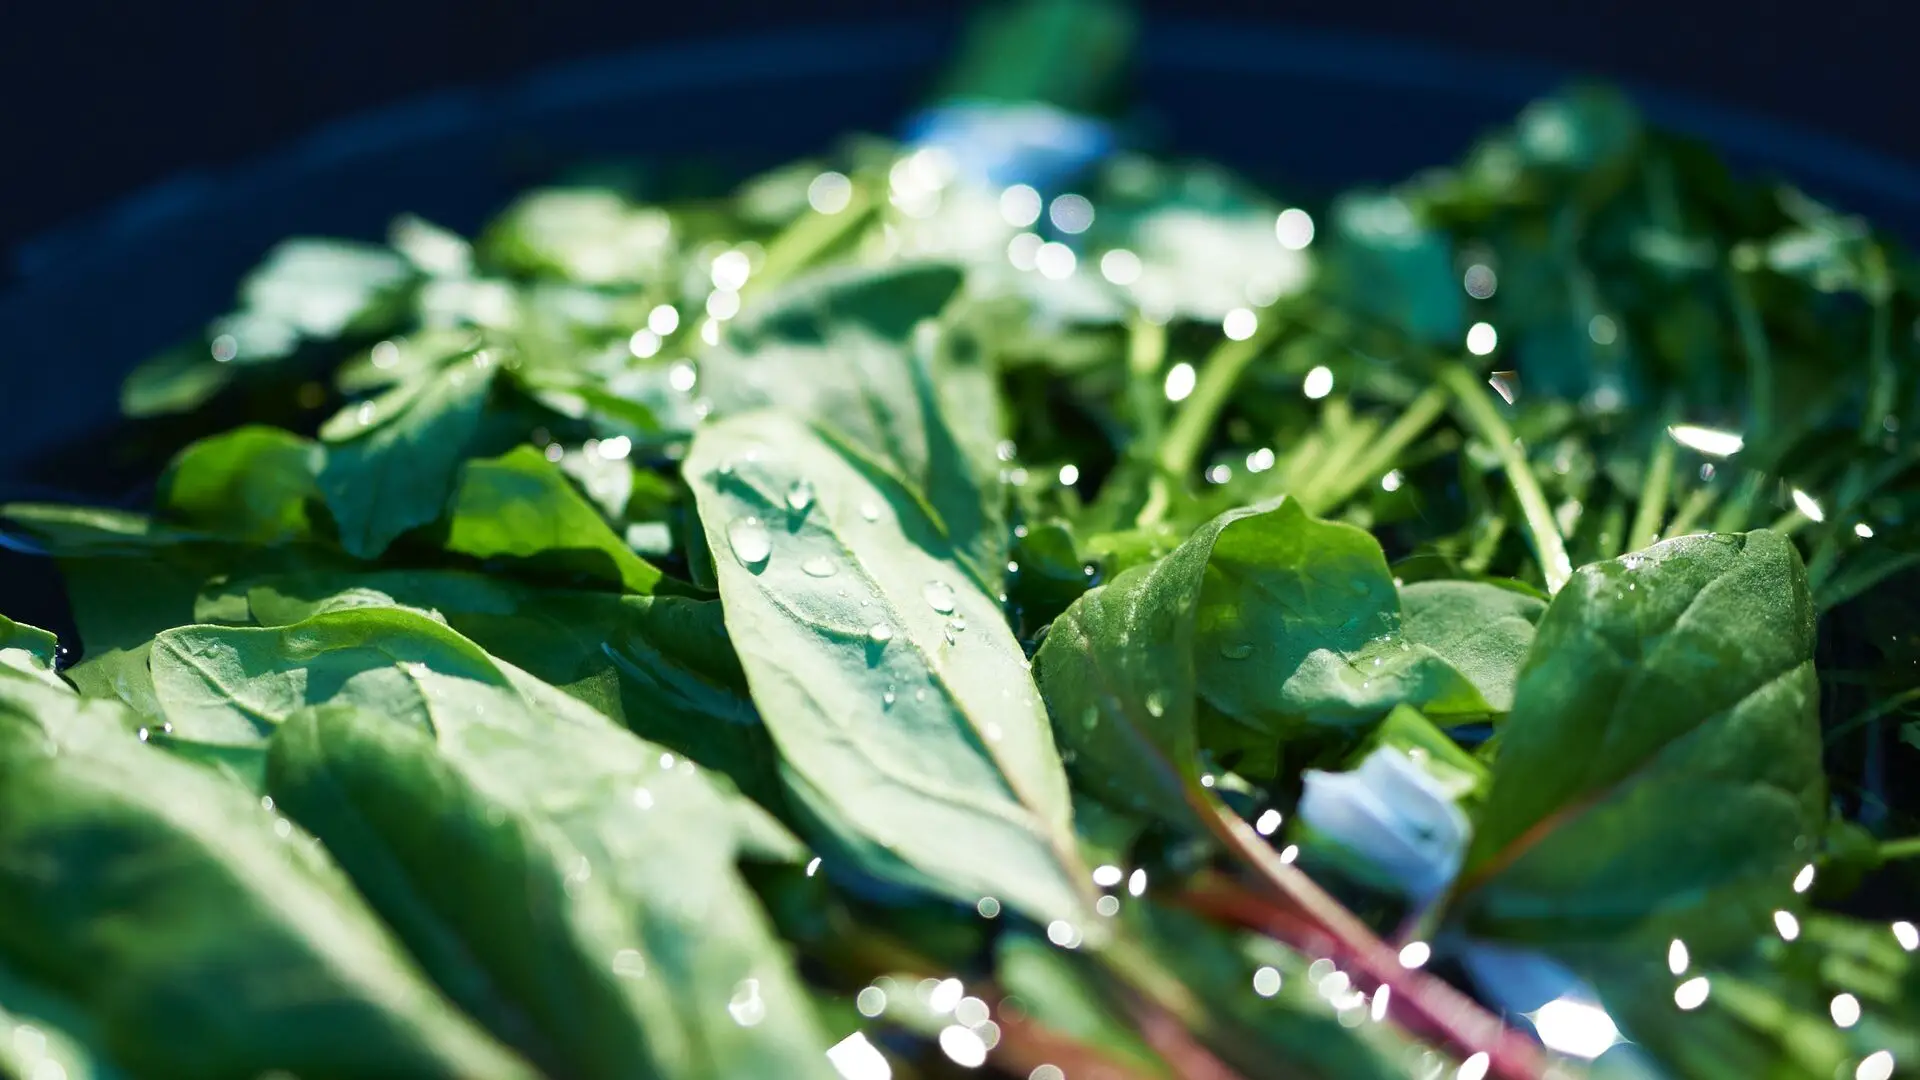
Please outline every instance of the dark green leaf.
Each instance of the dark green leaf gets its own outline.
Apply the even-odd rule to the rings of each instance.
[[[826,836],[878,877],[929,888],[969,904],[989,894],[1042,921],[1080,916],[1085,900],[1073,844],[1068,791],[1024,657],[993,599],[961,568],[958,553],[924,506],[892,476],[784,414],[762,412],[739,416],[701,429],[684,466],[717,567],[727,625],[758,706],[781,753],[792,792]]]
[[[1375,721],[1398,703],[1422,705],[1435,717],[1482,715],[1491,710],[1472,686],[1430,647],[1410,643],[1400,632],[1399,599],[1377,542],[1352,526],[1316,521],[1290,500],[1272,507],[1230,511],[1214,519],[1163,560],[1129,570],[1075,602],[1051,629],[1035,663],[1058,737],[1075,755],[1076,774],[1089,789],[1121,805],[1150,808],[1179,821],[1187,815],[1178,780],[1198,778],[1196,710],[1201,701],[1243,726],[1275,740],[1301,724],[1349,727]]]
[[[343,548],[362,559],[378,556],[398,535],[439,518],[453,485],[456,471],[478,426],[495,369],[484,352],[474,354],[473,362],[458,362],[415,382],[404,383],[370,401],[347,408],[321,432],[331,443],[319,484],[337,526]]]
[[[987,586],[999,581],[1007,547],[1001,493],[993,472],[993,448],[998,439],[999,407],[991,374],[977,348],[957,346],[971,337],[922,334],[921,325],[938,317],[962,284],[959,269],[943,264],[908,264],[877,269],[854,268],[816,273],[749,307],[731,326],[721,346],[707,351],[701,362],[702,386],[721,416],[769,405],[830,431],[864,452],[917,490],[971,573]]]
[[[173,760],[135,738],[121,709],[0,672],[0,960],[75,1003],[92,1018],[112,1056],[143,1076],[183,1080],[249,1080],[275,1068],[316,1080],[381,1076],[459,1080],[530,1080],[535,1074],[451,1010],[416,971],[331,865],[251,796],[193,765]]]
[[[1457,910],[1476,934],[1526,940],[1570,953],[1602,943],[1609,951],[1634,941],[1647,948],[1683,936],[1701,957],[1765,931],[1775,909],[1792,906],[1790,883],[1823,830],[1825,801],[1812,653],[1813,617],[1804,570],[1791,543],[1774,532],[1685,536],[1578,572],[1544,615],[1520,680],[1468,859]]]

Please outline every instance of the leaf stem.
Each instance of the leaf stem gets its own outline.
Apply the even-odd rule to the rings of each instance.
[[[1693,491],[1682,505],[1664,531],[1664,536],[1670,538],[1684,534],[1692,530],[1695,524],[1711,507],[1718,497],[1719,489],[1709,486],[1701,486]]]
[[[1150,448],[1159,447],[1163,423],[1163,411],[1159,375],[1166,359],[1167,335],[1166,326],[1136,312],[1129,323],[1128,357],[1128,392],[1136,426],[1138,445]],[[1157,524],[1164,516],[1170,503],[1169,476],[1162,471],[1153,452],[1148,450],[1142,463],[1151,473],[1146,501],[1136,518],[1136,523],[1143,527]]]
[[[1465,368],[1453,363],[1440,368],[1439,377],[1457,400],[1459,419],[1472,433],[1490,445],[1500,459],[1532,537],[1548,593],[1556,593],[1571,577],[1572,567],[1559,529],[1543,492],[1511,428],[1492,405],[1488,393]]]
[[[1635,551],[1658,540],[1668,500],[1675,455],[1674,442],[1663,428],[1657,436],[1633,520],[1628,532],[1625,547],[1626,551]]]
[[[1747,363],[1753,432],[1760,437],[1750,441],[1759,442],[1771,435],[1774,409],[1774,377],[1770,347],[1762,319],[1747,282],[1739,270],[1730,268],[1723,276]]]
[[[865,225],[876,211],[877,203],[867,183],[855,181],[849,203],[837,213],[827,214],[808,209],[773,237],[767,246],[761,265],[741,290],[744,295],[757,294],[779,286],[810,265],[844,238]]]
[[[1176,417],[1161,447],[1160,461],[1163,471],[1173,477],[1185,478],[1191,473],[1211,431],[1241,375],[1263,349],[1269,337],[1266,333],[1257,332],[1242,340],[1224,339],[1200,366],[1194,388]]]
[[[1920,857],[1920,836],[1916,836],[1882,842],[1878,848],[1878,853],[1882,861],[1894,861]]]
[[[1888,273],[1884,257],[1876,247],[1869,250],[1872,279],[1869,283],[1872,305],[1872,317],[1870,335],[1870,380],[1866,406],[1861,419],[1860,441],[1870,443],[1878,440],[1882,432],[1884,419],[1892,413],[1895,404],[1897,372],[1889,350],[1891,315],[1891,286],[1886,280]]]
[[[1429,429],[1444,412],[1449,395],[1445,388],[1429,387],[1411,402],[1385,431],[1371,441],[1357,462],[1341,474],[1342,478],[1328,491],[1318,512],[1324,513],[1338,507],[1376,477],[1385,473],[1413,441]]]
[[[1278,937],[1296,928],[1302,916],[1332,940],[1357,972],[1391,989],[1392,1001],[1454,1049],[1465,1054],[1485,1053],[1491,1075],[1507,1080],[1543,1080],[1547,1065],[1538,1047],[1527,1038],[1512,1031],[1473,1000],[1440,979],[1402,965],[1396,952],[1374,935],[1370,928],[1297,868],[1285,862],[1245,822],[1224,807],[1214,804],[1203,790],[1189,786],[1187,798],[1225,848],[1258,873],[1264,886],[1283,907],[1279,910],[1251,894],[1236,889],[1213,896],[1213,913]]]

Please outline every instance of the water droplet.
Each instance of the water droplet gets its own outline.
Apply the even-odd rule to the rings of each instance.
[[[870,501],[864,501],[860,506],[859,511],[863,519],[869,522],[876,522],[880,515],[880,509],[877,503]]]
[[[632,800],[635,806],[641,809],[650,809],[654,804],[654,798],[647,788],[636,788],[632,796]]]
[[[728,1011],[736,1023],[743,1027],[752,1027],[764,1020],[766,1015],[766,1005],[760,994],[759,980],[750,978],[741,981],[736,987],[728,1006]]]
[[[1148,692],[1145,698],[1145,706],[1148,713],[1155,718],[1163,717],[1165,710],[1164,700],[1158,691]]]
[[[894,690],[891,686],[882,694],[883,707],[890,708],[898,699]]]
[[[929,581],[923,588],[922,595],[929,606],[936,612],[942,614],[950,614],[954,611],[956,600],[954,590],[943,582]]]
[[[750,569],[756,569],[765,564],[771,553],[771,535],[758,518],[750,516],[734,520],[726,529],[729,545],[739,562]]]
[[[927,698],[927,691],[923,688],[921,689],[917,689],[914,694],[914,700],[917,702],[924,702]]]
[[[1241,660],[1250,657],[1254,651],[1252,645],[1247,643],[1237,643],[1235,644],[1222,644],[1220,651],[1222,656],[1227,659],[1234,660]]]
[[[805,513],[813,503],[814,497],[814,489],[810,482],[804,479],[798,479],[791,484],[786,494],[786,502],[790,509],[796,513]]]
[[[642,954],[633,949],[621,949],[614,955],[611,966],[612,970],[615,974],[624,978],[640,978],[645,976],[647,969],[646,961]]]
[[[149,729],[145,727],[138,728],[137,736],[140,741],[147,742],[150,737],[150,733]]]
[[[956,632],[964,632],[967,628],[967,624],[963,616],[956,614],[952,619],[950,625],[951,629]]]
[[[836,572],[836,566],[830,558],[823,556],[815,556],[802,561],[801,570],[810,576],[818,578],[832,577]]]
[[[877,623],[870,627],[867,634],[869,641],[876,645],[883,646],[893,638],[893,629],[886,623]]]

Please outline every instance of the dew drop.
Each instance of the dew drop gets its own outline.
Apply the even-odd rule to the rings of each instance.
[[[954,589],[942,582],[929,580],[923,588],[922,595],[927,604],[936,612],[945,615],[954,612],[956,600]]]
[[[1145,700],[1145,706],[1148,713],[1155,718],[1163,717],[1165,710],[1164,700],[1158,691],[1147,693]]]
[[[869,522],[874,522],[878,520],[880,515],[880,507],[872,501],[866,501],[861,504],[859,511],[863,519]]]
[[[823,556],[815,556],[802,561],[801,568],[807,575],[818,578],[825,578],[833,576],[836,572],[836,566],[830,558]]]
[[[1246,643],[1238,643],[1236,644],[1222,644],[1220,651],[1222,656],[1227,659],[1234,660],[1241,660],[1250,657],[1253,652],[1253,645]]]
[[[758,518],[749,516],[734,520],[727,528],[729,546],[741,564],[755,570],[766,563],[771,553],[771,535]]]
[[[736,1023],[743,1027],[752,1027],[764,1020],[766,1015],[766,1005],[760,994],[759,980],[750,978],[741,981],[736,987],[728,1006],[728,1011]]]
[[[803,513],[809,509],[814,499],[814,489],[810,482],[804,479],[798,479],[791,484],[786,494],[786,502],[789,508],[796,513]]]
[[[884,645],[893,638],[893,629],[886,623],[877,623],[870,627],[867,634],[869,641],[876,645]]]
[[[883,707],[889,708],[897,701],[897,695],[890,686],[882,695],[882,699]]]

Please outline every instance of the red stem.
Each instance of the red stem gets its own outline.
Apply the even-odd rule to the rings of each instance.
[[[1367,925],[1295,867],[1280,860],[1270,847],[1232,812],[1213,805],[1204,792],[1189,789],[1189,799],[1218,839],[1247,865],[1257,871],[1272,900],[1232,885],[1193,897],[1195,903],[1208,904],[1216,915],[1294,945],[1322,939],[1360,975],[1391,988],[1393,1005],[1459,1054],[1487,1053],[1491,1075],[1504,1080],[1544,1080],[1548,1064],[1540,1048],[1441,979],[1400,965],[1398,953],[1379,939]]]

